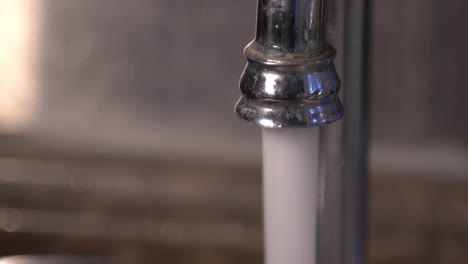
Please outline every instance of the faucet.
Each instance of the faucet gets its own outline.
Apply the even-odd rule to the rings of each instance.
[[[340,86],[340,81],[333,62],[336,52],[332,46],[324,41],[323,0],[258,0],[257,28],[255,39],[245,48],[244,53],[248,61],[240,81],[240,88],[242,95],[235,108],[237,115],[248,122],[267,128],[296,127],[307,127],[327,124],[339,120],[343,115],[343,109],[338,94]]]
[[[265,264],[290,263],[294,264],[317,263],[349,263],[342,260],[343,252],[340,226],[340,218],[327,224],[327,217],[333,217],[341,214],[330,214],[342,210],[342,179],[340,173],[322,173],[320,151],[320,126],[338,121],[343,115],[343,108],[338,94],[341,82],[334,65],[336,49],[324,40],[324,0],[258,0],[257,27],[255,39],[245,48],[244,53],[248,62],[240,80],[240,89],[242,94],[235,108],[236,113],[241,119],[262,127],[263,153],[263,194],[265,241]],[[328,231],[336,233],[331,241],[324,233]],[[335,160],[330,160],[340,170]]]

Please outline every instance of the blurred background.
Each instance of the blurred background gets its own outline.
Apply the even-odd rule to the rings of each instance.
[[[256,0],[200,0],[196,1],[168,0],[0,0],[0,256],[23,254],[57,254],[115,256],[133,263],[262,263],[260,129],[236,119],[232,108],[239,96],[238,79],[245,64],[241,49],[254,37]],[[468,73],[468,31],[463,28],[468,2],[460,0],[439,1],[419,0],[372,0],[371,4],[370,59],[370,117],[368,231],[369,261],[376,264],[466,263],[468,258],[468,132],[466,100],[468,93],[464,78]],[[337,65],[341,68],[343,43],[342,2],[337,0],[331,12],[329,38],[338,49]]]

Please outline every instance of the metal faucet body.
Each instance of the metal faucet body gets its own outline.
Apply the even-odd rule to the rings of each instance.
[[[291,127],[307,127],[326,124],[339,120],[343,114],[343,108],[338,97],[340,81],[333,62],[336,53],[335,49],[324,41],[323,32],[323,0],[258,0],[257,29],[255,39],[244,50],[248,63],[241,77],[240,84],[242,95],[236,106],[236,112],[240,118],[257,125],[270,128]]]

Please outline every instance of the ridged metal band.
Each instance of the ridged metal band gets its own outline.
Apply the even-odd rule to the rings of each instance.
[[[251,123],[264,127],[272,128],[289,127],[307,127],[327,124],[339,120],[343,114],[343,108],[338,97],[340,81],[333,62],[336,53],[335,49],[322,40],[322,0],[259,0],[259,11],[257,25],[257,35],[255,40],[247,46],[244,52],[248,62],[240,80],[241,98],[237,104],[235,110],[239,117]]]

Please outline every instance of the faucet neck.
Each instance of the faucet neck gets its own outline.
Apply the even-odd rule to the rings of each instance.
[[[285,52],[311,52],[319,50],[324,47],[323,32],[323,4],[322,0],[258,0],[256,42],[268,49],[276,49]]]

